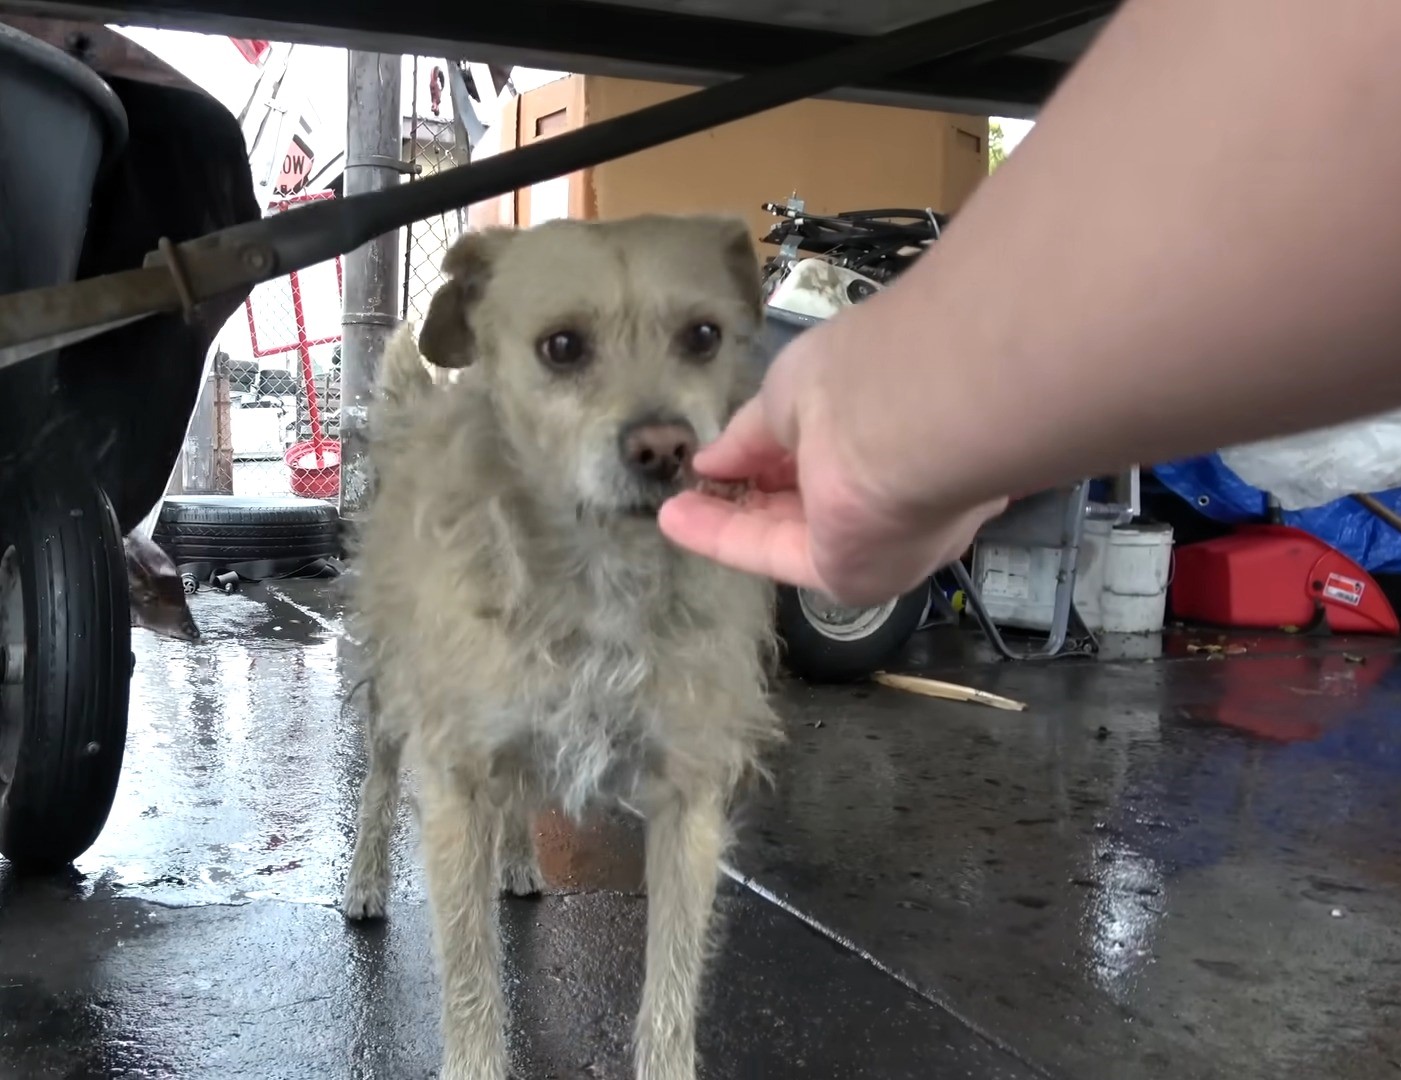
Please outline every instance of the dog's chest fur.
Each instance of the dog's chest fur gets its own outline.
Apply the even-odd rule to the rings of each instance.
[[[592,532],[587,526],[572,538],[570,557],[533,592],[507,621],[507,632],[531,646],[522,657],[523,693],[495,701],[488,709],[500,725],[502,760],[521,762],[530,776],[572,812],[594,799],[632,796],[661,759],[675,751],[737,754],[727,714],[753,712],[760,699],[759,674],[739,651],[757,655],[762,642],[749,632],[737,639],[734,630],[753,626],[752,609],[764,587],[669,549],[654,536],[635,536],[629,541]],[[725,688],[727,679],[749,692],[736,694]],[[705,736],[719,743],[703,749]],[[653,526],[633,525],[638,533]],[[727,598],[735,610],[724,611]]]
[[[388,700],[417,702],[413,714],[395,717],[430,758],[469,761],[513,787],[534,788],[575,814],[597,799],[636,797],[664,762],[684,761],[695,774],[731,780],[751,764],[761,744],[774,737],[777,724],[765,698],[765,650],[773,634],[770,586],[675,550],[660,537],[653,522],[551,524],[512,509],[510,499],[489,499],[454,517],[453,528],[419,527],[417,552],[404,552],[402,526],[387,517],[378,520],[395,539],[394,561],[376,558],[373,522],[362,584],[370,639],[395,643],[379,657]]]

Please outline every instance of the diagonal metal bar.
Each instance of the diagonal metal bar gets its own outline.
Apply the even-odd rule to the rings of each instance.
[[[1063,29],[1069,19],[1096,17],[1106,9],[1105,0],[990,0],[981,4],[848,45],[832,53],[750,75],[383,192],[323,202],[177,245],[175,269],[153,252],[144,269],[0,297],[0,368],[48,348],[45,339],[121,319],[182,308],[176,277],[197,302],[318,263],[414,221],[637,152],[885,72],[902,70],[920,62],[931,72],[942,57],[966,64],[970,56],[988,55],[1003,40],[1048,28],[1047,33]]]

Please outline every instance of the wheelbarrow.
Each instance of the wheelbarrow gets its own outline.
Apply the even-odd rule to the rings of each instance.
[[[212,332],[174,318],[157,317],[64,350],[48,349],[0,371],[0,854],[22,870],[64,866],[90,847],[106,822],[123,764],[131,673],[131,619],[123,541],[164,491],[190,418]],[[192,236],[209,222],[231,224],[258,216],[237,125],[216,103],[193,90],[128,77],[107,82],[85,63],[42,41],[0,24],[0,294],[64,286],[82,274],[100,273],[136,258],[162,234]],[[195,171],[168,164],[169,151],[195,131],[206,148],[207,160]],[[212,303],[209,314],[231,308],[226,300]]]

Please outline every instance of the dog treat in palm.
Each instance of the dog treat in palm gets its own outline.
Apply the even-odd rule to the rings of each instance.
[[[702,494],[732,502],[740,502],[753,490],[752,484],[749,480],[723,481],[700,476],[688,465],[686,472],[686,486],[690,489]]]
[[[694,489],[703,494],[733,502],[739,502],[753,490],[750,481],[721,481],[708,478],[698,478]]]

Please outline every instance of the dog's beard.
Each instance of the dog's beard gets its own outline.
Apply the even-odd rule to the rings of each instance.
[[[577,519],[605,523],[611,520],[624,521],[655,520],[662,504],[686,485],[683,475],[666,482],[651,481],[633,474],[620,464],[601,456],[590,461],[581,460],[571,472],[562,477],[570,487],[568,502],[574,504]]]
[[[625,493],[620,492],[616,500],[599,500],[595,499],[581,500],[576,504],[576,517],[581,521],[586,519],[602,522],[613,520],[655,520],[663,503],[672,495],[681,490],[680,484],[666,489],[648,490],[637,490]]]
[[[621,505],[623,514],[636,517],[656,517],[662,505],[667,499],[680,492],[684,486],[679,482],[665,484],[637,485],[637,492],[633,498],[624,500]]]

